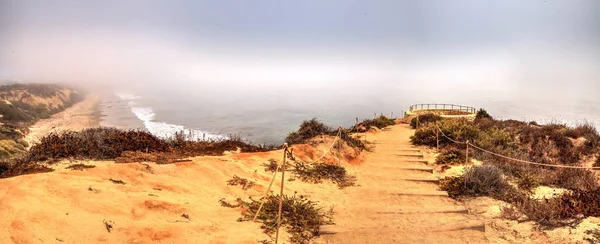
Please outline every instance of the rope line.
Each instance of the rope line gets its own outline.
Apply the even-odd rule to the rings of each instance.
[[[492,154],[492,155],[506,159],[518,162],[527,164],[543,166],[550,167],[563,168],[584,169],[600,170],[600,167],[587,167],[581,166],[561,165],[549,164],[533,162],[519,159],[513,158],[496,153],[490,151],[477,146],[471,143],[467,142],[462,142],[454,140],[443,133],[441,129],[440,128],[436,126],[437,130],[446,138],[451,141],[458,144],[466,144],[471,146],[474,148],[486,153]]]

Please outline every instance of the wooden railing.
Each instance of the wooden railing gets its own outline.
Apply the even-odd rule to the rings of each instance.
[[[468,113],[476,113],[477,109],[473,107],[460,105],[450,104],[414,104],[409,107],[409,111],[431,110],[449,110],[460,111]]]

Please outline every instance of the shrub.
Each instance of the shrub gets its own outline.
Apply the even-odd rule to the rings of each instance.
[[[437,127],[439,127],[442,133],[456,141],[466,141],[468,140],[472,142],[479,137],[480,131],[478,127],[473,123],[465,119],[444,119],[436,125],[428,124],[416,130],[413,136],[411,136],[411,142],[416,145],[436,146],[436,135]],[[439,140],[440,145],[454,144],[446,138],[440,133]]]
[[[369,128],[374,127],[381,129],[393,125],[395,125],[395,121],[386,117],[387,116],[382,115],[381,116],[374,119],[373,120],[367,119],[358,125],[364,127],[368,130]]]
[[[290,243],[308,243],[314,238],[319,237],[321,225],[333,224],[331,211],[325,211],[314,202],[303,197],[283,195],[281,224],[291,234]],[[277,225],[277,219],[280,197],[274,195],[270,195],[265,199],[263,207],[257,218],[262,222],[262,228],[267,235],[271,236],[275,233]],[[220,202],[223,206],[232,207],[242,207],[242,216],[238,221],[251,221],[261,204],[261,201],[250,199],[249,203],[237,198],[237,205]]]
[[[462,176],[445,178],[441,182],[440,188],[448,193],[451,197],[456,197],[461,195],[480,196],[489,196],[498,197],[503,195],[506,191],[512,187],[506,181],[502,175],[501,171],[496,166],[490,165],[483,165],[479,166],[472,166],[468,168]]]
[[[497,195],[502,192],[511,186],[505,181],[502,175],[501,171],[496,166],[490,165],[482,165],[480,166],[474,166],[470,167],[465,171],[464,178],[467,187],[473,195]]]
[[[273,159],[269,159],[269,161],[268,163],[264,163],[261,165],[265,168],[265,172],[272,172],[272,173],[276,171],[278,167],[278,165],[277,160]],[[279,172],[281,172],[282,171],[280,167]]]
[[[356,178],[353,176],[348,175],[346,169],[341,166],[322,163],[308,164],[299,163],[297,162],[294,166],[293,172],[294,176],[305,182],[315,183],[321,183],[325,180],[330,180],[334,183],[338,185],[339,188],[343,188],[355,185]]]
[[[486,118],[488,119],[492,119],[491,115],[489,115],[489,114],[485,109],[481,108],[477,111],[476,115],[476,119],[482,119]]]
[[[52,133],[42,138],[40,143],[33,145],[30,152],[32,159],[39,161],[55,158],[76,158],[99,159],[113,159],[119,156],[125,151],[137,151],[160,152],[169,151],[169,146],[166,142],[147,132],[141,131],[123,131],[112,128],[94,128],[84,130],[80,132],[70,132]]]
[[[463,163],[466,158],[465,151],[466,150],[462,148],[458,148],[457,146],[450,146],[443,148],[440,153],[437,157],[436,160],[436,164],[453,165]]]
[[[432,113],[428,113],[426,114],[420,115],[417,117],[413,118],[410,122],[410,126],[414,129],[418,128],[417,127],[417,122],[419,123],[419,127],[420,127],[427,124],[432,123],[443,120],[444,119],[440,116]]]
[[[298,131],[289,133],[285,140],[289,145],[305,143],[307,140],[317,136],[331,133],[333,130],[332,128],[325,125],[314,117],[313,119],[304,121],[302,122]]]
[[[340,139],[345,142],[346,142],[347,145],[353,148],[357,148],[360,150],[365,150],[366,148],[366,146],[360,139],[352,137],[346,130],[342,130],[340,135]]]
[[[521,173],[517,178],[517,182],[519,189],[531,193],[536,188],[540,185],[541,181],[541,179],[540,179],[531,173],[527,172],[525,173]]]
[[[33,162],[26,156],[21,156],[21,157],[10,159],[12,160],[6,160],[0,161],[0,178],[6,178],[21,175],[40,173],[53,171],[54,170],[43,165]]]
[[[65,168],[67,169],[83,171],[85,169],[94,168],[97,166],[91,165],[87,165],[79,163],[80,164],[75,164],[69,165],[69,166]]]
[[[254,186],[256,182],[252,182],[244,178],[242,178],[236,175],[234,175],[232,179],[228,180],[227,183],[229,185],[235,186],[239,185],[243,187],[241,188],[244,190],[246,190]]]

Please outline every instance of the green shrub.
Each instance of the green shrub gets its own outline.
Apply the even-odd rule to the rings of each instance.
[[[488,119],[492,119],[491,115],[489,115],[489,114],[485,109],[481,108],[477,111],[476,115],[476,119],[482,119],[486,118]]]
[[[303,144],[308,140],[312,138],[317,136],[329,134],[335,131],[330,127],[326,126],[315,118],[311,119],[302,122],[298,131],[289,133],[285,140],[289,145],[298,144]],[[334,132],[337,133],[337,130]]]
[[[368,131],[372,128],[375,128],[382,129],[389,126],[394,125],[395,125],[395,121],[383,115],[381,115],[381,116],[374,119],[366,119],[351,129],[351,132],[363,132]]]
[[[449,146],[442,149],[441,150],[439,154],[436,158],[436,164],[450,165],[454,165],[462,163],[465,161],[466,157],[464,148],[460,148],[456,146]]]
[[[414,134],[410,139],[413,144],[418,145],[436,146],[436,135],[437,127],[442,131],[439,135],[439,141],[440,145],[454,144],[454,143],[442,135],[442,133],[454,140],[462,142],[468,140],[472,142],[479,137],[480,131],[478,127],[474,123],[464,119],[445,119],[438,122],[436,126],[430,123],[416,130]]]
[[[523,190],[523,191],[531,193],[536,188],[541,185],[541,179],[540,179],[536,176],[534,174],[528,173],[521,173],[517,178],[517,182],[519,189]]]

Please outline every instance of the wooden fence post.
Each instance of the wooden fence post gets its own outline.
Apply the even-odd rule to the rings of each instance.
[[[439,129],[437,121],[436,122],[436,149],[439,150]]]
[[[466,162],[464,163],[468,163],[469,161],[468,153],[469,145],[469,140],[467,140],[466,143]]]
[[[416,120],[416,129],[419,129],[419,115],[417,115]]]
[[[342,164],[341,163],[341,154],[342,156],[341,150],[341,146],[342,130],[343,128],[340,124],[339,129],[339,137],[337,138],[338,142],[338,165]]]
[[[283,203],[283,196],[285,177],[285,172],[286,160],[288,144],[286,142],[284,145],[284,150],[282,168],[281,188],[280,191],[280,199],[279,203],[278,216],[277,222],[276,237],[275,242],[276,244],[278,243],[279,231],[281,224],[282,207]]]

